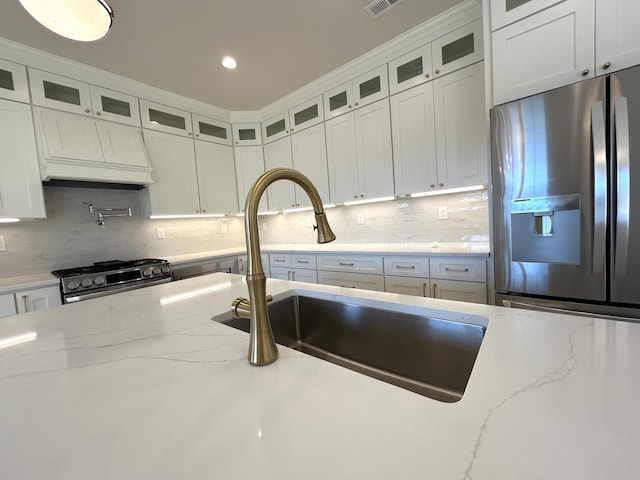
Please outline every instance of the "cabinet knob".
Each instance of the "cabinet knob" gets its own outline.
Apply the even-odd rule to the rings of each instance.
[[[357,199],[358,197],[358,195],[354,195],[354,199]]]
[[[236,140],[235,143],[238,144],[240,142]]]
[[[431,188],[435,188],[435,184],[431,184],[430,187]]]
[[[95,115],[100,116],[101,114],[101,112],[99,111],[95,113],[97,114]]]
[[[603,69],[607,69],[611,66],[611,62],[605,62],[602,66]]]
[[[199,137],[199,134],[194,135],[197,137]]]
[[[204,213],[208,212],[205,210],[200,211],[203,213]]]
[[[429,72],[428,74],[427,72],[424,76],[425,78],[429,78],[430,76]]]
[[[291,128],[290,131],[293,132],[294,132],[294,128]]]
[[[586,68],[582,70],[581,74],[584,76],[588,75],[590,71],[588,68]]]
[[[84,109],[85,113],[90,113],[90,109],[85,109],[85,111]]]
[[[445,185],[443,183],[439,183],[439,187],[443,187]]]
[[[289,130],[285,130],[285,133],[289,133]]]
[[[358,106],[359,105],[358,102],[355,102],[355,106]]]
[[[364,196],[364,194],[360,194],[360,197],[363,198]]]
[[[352,109],[352,105],[348,105],[349,110],[351,107]]]
[[[192,134],[192,132],[188,132],[188,135],[191,136]]]
[[[434,73],[437,74],[441,73],[440,72],[439,68],[438,70],[437,68]]]

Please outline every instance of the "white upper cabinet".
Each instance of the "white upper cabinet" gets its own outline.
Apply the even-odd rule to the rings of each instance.
[[[29,67],[29,79],[31,90],[33,104],[87,116],[93,116],[89,83],[87,83],[35,69]]]
[[[638,33],[638,20],[640,16],[640,2],[636,0],[597,0],[596,5],[596,50],[595,59],[597,75],[604,74],[640,64],[640,37]]]
[[[291,132],[299,131],[306,128],[316,125],[324,121],[324,114],[323,109],[322,96],[318,96],[302,104],[297,106],[289,111],[290,116],[289,123]]]
[[[263,154],[263,148],[259,146],[251,146],[247,147],[240,147],[234,148],[236,171],[236,176],[239,206],[242,212],[244,211],[247,195],[249,191],[258,178],[265,172],[265,166]],[[267,196],[263,195],[259,205],[259,212],[267,211]]]
[[[171,107],[140,99],[140,105],[142,122],[142,126],[145,128],[184,136],[193,137],[193,133],[191,113]]]
[[[435,114],[438,188],[453,188],[487,183],[487,160],[485,104],[484,97],[484,61],[437,79],[433,82]]]
[[[593,0],[566,0],[561,3],[496,31],[492,34],[493,54],[493,88],[494,104],[498,104],[544,91],[592,77],[594,73],[594,7]]]
[[[231,129],[231,125],[225,122],[194,114],[192,114],[193,130],[195,139],[232,146]]]
[[[265,171],[277,168],[293,168],[293,161],[291,143],[289,136],[264,145],[264,159]],[[285,181],[278,181],[271,184],[266,191],[270,211],[276,211],[294,208],[296,207],[295,191],[293,182]]]
[[[560,3],[565,0],[490,0],[491,16],[491,29],[494,31],[516,21],[520,20],[524,18],[556,4]]]
[[[293,168],[299,171],[307,177],[316,188],[324,204],[330,203],[330,198],[328,180],[328,172],[325,133],[325,128],[324,124],[319,124],[299,132],[294,133],[291,137],[291,145],[293,161]],[[299,186],[295,185],[296,207],[302,207],[311,206],[310,200],[306,193]]]
[[[332,119],[326,123],[326,131],[329,183],[331,194],[331,201],[335,203],[376,198],[393,195],[393,169],[389,101],[385,99],[374,103],[345,115]]]
[[[271,118],[262,123],[262,135],[265,144],[282,138],[290,134],[289,121],[289,112],[285,112],[281,114]]]
[[[46,217],[43,193],[39,170],[31,107],[29,105],[0,99],[0,218],[14,217],[21,218],[42,218]]]
[[[127,126],[110,122],[96,122],[96,126],[105,163],[141,167],[149,167],[149,162],[142,135],[141,129]]]
[[[483,29],[482,18],[437,39],[432,42],[433,61],[434,77],[437,78],[441,76],[477,62],[483,59]]]
[[[28,81],[25,66],[4,60],[0,58],[0,98],[3,98],[16,101],[28,103],[29,99]]]
[[[153,183],[147,187],[148,198],[140,197],[149,203],[145,205],[145,215],[173,215],[200,214],[200,208],[194,146],[194,142],[189,138],[148,130],[144,130],[144,139],[149,155],[153,172]]]
[[[433,82],[428,82],[404,91],[390,97],[391,116],[393,137],[393,155],[395,190],[396,195],[432,191],[437,188],[437,174]]]
[[[432,45],[429,43],[425,45],[389,62],[388,64],[389,72],[389,89],[391,94],[394,94],[430,80],[433,74],[432,55]]]
[[[202,214],[232,214],[238,212],[238,199],[235,178],[235,165],[232,147],[210,142],[196,141],[195,146],[198,186],[200,202],[200,209]]]
[[[327,119],[336,117],[356,108],[364,106],[389,96],[387,69],[385,64],[375,69],[359,76],[354,80],[334,88],[327,92],[323,95],[325,115]]]
[[[45,158],[54,158],[75,160],[87,162],[105,162],[95,121],[81,116],[53,110],[41,109],[35,109],[36,114],[40,121],[41,129],[44,139],[43,145],[45,152]]]
[[[255,146],[262,145],[261,128],[259,123],[248,123],[244,124],[232,124],[233,138],[234,146]]]
[[[103,119],[135,126],[141,126],[138,98],[133,96],[96,86],[90,84],[90,89],[93,112],[93,116]]]

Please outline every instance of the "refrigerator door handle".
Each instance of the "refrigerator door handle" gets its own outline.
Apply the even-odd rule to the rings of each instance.
[[[627,99],[624,97],[615,97],[614,102],[614,117],[615,139],[616,144],[617,194],[615,240],[615,259],[614,270],[616,278],[621,278],[625,276],[627,267],[629,235],[630,201],[630,168],[629,164],[630,156],[629,127]]]
[[[593,275],[602,275],[604,271],[605,259],[607,198],[607,174],[606,151],[606,133],[604,115],[604,105],[602,101],[594,102],[591,108],[591,129],[593,150],[594,176],[593,241],[593,247],[592,270]]]

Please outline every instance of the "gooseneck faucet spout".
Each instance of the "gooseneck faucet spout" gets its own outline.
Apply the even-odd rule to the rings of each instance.
[[[310,199],[315,213],[318,243],[328,243],[336,239],[327,221],[321,199],[315,187],[306,176],[296,170],[283,168],[278,168],[269,171],[260,176],[248,192],[245,207],[245,231],[248,257],[246,281],[249,293],[249,300],[238,298],[232,303],[231,310],[237,317],[250,318],[250,341],[248,359],[251,365],[260,366],[270,364],[277,359],[278,353],[268,315],[266,289],[266,279],[261,259],[258,223],[258,208],[261,197],[268,186],[277,180],[289,180],[294,182],[302,188]]]

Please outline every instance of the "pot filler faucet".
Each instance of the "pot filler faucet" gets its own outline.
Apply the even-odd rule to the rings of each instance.
[[[256,366],[262,366],[272,363],[277,359],[278,353],[272,331],[268,314],[266,290],[266,277],[264,273],[261,257],[258,230],[258,208],[261,197],[268,186],[278,180],[290,180],[296,183],[306,192],[312,203],[316,217],[317,240],[319,244],[331,242],[336,238],[327,221],[321,199],[316,189],[306,176],[293,169],[280,168],[270,170],[258,178],[248,193],[245,206],[245,230],[248,258],[246,281],[249,293],[249,300],[241,297],[237,298],[232,302],[231,309],[233,315],[239,318],[250,318],[250,342],[248,356],[249,364]]]

